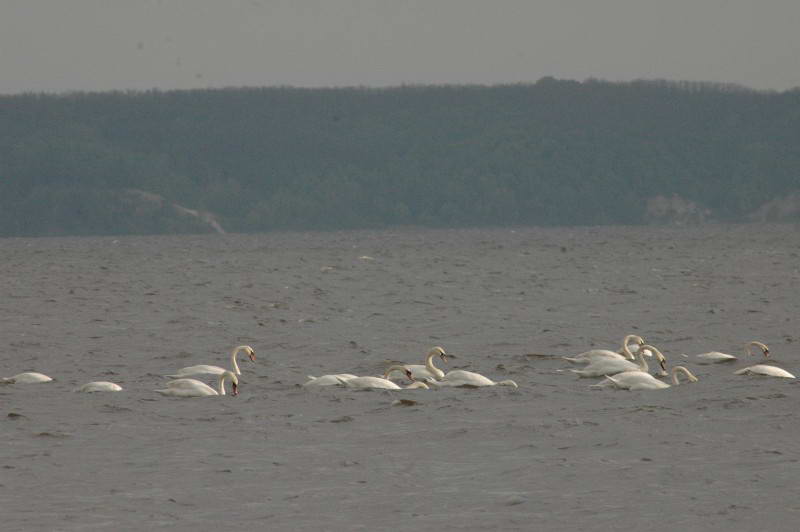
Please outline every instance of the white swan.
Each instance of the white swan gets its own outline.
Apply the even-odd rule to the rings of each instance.
[[[219,376],[219,391],[215,390],[206,384],[195,379],[186,378],[174,380],[169,382],[166,389],[158,389],[154,391],[164,395],[178,397],[198,397],[207,396],[226,395],[224,382],[230,378],[232,385],[232,390],[231,395],[238,396],[238,378],[232,371],[226,371]]]
[[[733,361],[737,360],[737,356],[715,351],[696,355],[695,359],[698,364],[709,364]],[[752,341],[745,344],[745,352],[750,355],[753,355],[752,347],[758,347],[762,352],[765,357],[769,357],[769,348],[763,343],[756,341]]]
[[[320,376],[322,377],[307,376],[309,380],[302,386],[320,386],[341,385],[340,379],[348,380],[349,379],[356,378],[356,376],[351,374],[332,374]]]
[[[437,386],[464,387],[503,386],[510,386],[517,388],[518,386],[514,380],[505,380],[496,382],[480,374],[463,370],[454,370],[446,374],[442,380],[432,382],[427,381]]]
[[[645,342],[641,336],[635,335],[626,335],[623,340],[621,354],[610,350],[602,349],[595,349],[581,353],[573,357],[561,357],[565,360],[574,364],[588,364],[600,359],[608,359],[635,360],[635,355],[630,351],[629,344],[634,343],[639,347],[638,351]]]
[[[92,393],[93,392],[116,392],[124,390],[122,387],[114,383],[106,381],[94,381],[86,384],[74,390],[76,392]]]
[[[635,355],[637,359],[636,363],[623,359],[617,359],[604,357],[592,362],[582,370],[569,369],[581,377],[599,377],[611,375],[627,371],[639,371],[648,372],[649,368],[647,363],[644,359],[644,353],[647,349],[653,352],[659,361],[662,371],[665,370],[666,359],[658,349],[648,344],[643,344]]]
[[[12,377],[0,379],[0,382],[15,384],[28,384],[49,382],[53,380],[51,377],[37,372],[25,372],[12,376]]]
[[[229,370],[223,368],[218,366],[208,365],[194,365],[196,366],[185,367],[179,370],[174,374],[166,375],[166,377],[173,378],[181,378],[194,376],[215,375],[220,375]],[[255,352],[252,347],[244,344],[233,349],[231,356],[232,371],[237,375],[242,375],[236,359],[237,355],[240,351],[245,351],[253,363],[256,359]]]
[[[607,383],[612,384],[618,388],[632,390],[652,390],[669,388],[670,384],[665,383],[657,379],[648,373],[640,371],[629,371],[610,376],[606,375]],[[699,380],[685,366],[676,366],[672,368],[672,385],[679,385],[678,373],[683,373],[691,383]]]
[[[385,378],[368,376],[345,379],[339,379],[340,383],[350,388],[361,389],[387,389],[391,390],[412,389],[426,389],[430,388],[423,382],[414,380],[411,371],[407,368],[403,366],[393,366],[386,372],[388,374],[394,371],[403,371],[408,379],[413,381],[409,386],[402,387],[391,381]]]
[[[754,375],[759,375],[792,379],[796,378],[794,375],[782,369],[775,366],[761,364],[739,369],[733,373],[737,375],[745,374]]]
[[[433,361],[434,357],[438,356],[442,361],[446,362],[448,356],[442,347],[436,346],[431,348],[427,355],[426,360],[424,365],[413,364],[409,364],[402,366],[411,371],[413,379],[423,380],[428,379],[432,379],[439,380],[443,378],[445,374],[442,370],[434,366]],[[383,376],[388,379],[389,369]]]

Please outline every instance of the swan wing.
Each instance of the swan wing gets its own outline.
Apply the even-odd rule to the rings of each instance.
[[[401,389],[398,385],[391,381],[378,377],[365,376],[363,377],[358,377],[347,379],[342,379],[341,382],[344,382],[349,388],[370,389]]]
[[[41,373],[35,372],[24,372],[3,380],[7,382],[18,384],[25,384],[49,382],[53,380],[52,378],[48,376]]]
[[[77,392],[89,393],[98,392],[115,392],[122,391],[122,387],[114,383],[106,381],[94,381],[83,385],[75,390]]]
[[[751,374],[776,377],[785,378],[796,378],[795,376],[787,371],[777,367],[769,365],[756,365],[744,368],[743,368],[734,372],[734,374]]]
[[[727,362],[737,360],[737,357],[729,354],[718,352],[709,352],[696,355],[695,359],[698,364],[710,364],[723,362]]]
[[[166,377],[173,378],[178,378],[194,376],[211,375],[220,375],[228,370],[218,366],[208,365],[197,365],[193,366],[182,368],[172,375],[166,375]]]

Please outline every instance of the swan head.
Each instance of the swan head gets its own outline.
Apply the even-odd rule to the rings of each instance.
[[[755,341],[749,343],[749,345],[755,346],[759,348],[762,352],[764,356],[768,358],[770,354],[768,346],[761,342]],[[751,354],[752,356],[752,352],[750,352]]]
[[[221,389],[224,385],[224,381],[228,378],[231,382],[231,386],[232,388],[231,395],[236,396],[239,394],[239,383],[238,378],[232,371],[227,371],[220,375],[220,381]]]
[[[445,351],[443,347],[435,346],[429,351],[429,355],[438,356],[443,362],[447,362],[448,357],[455,358],[451,355],[448,355]]]
[[[251,361],[254,362],[256,361],[256,354],[254,349],[248,345],[243,345],[236,348],[237,353],[239,350],[245,351]]]
[[[406,377],[412,382],[416,381],[415,380],[413,376],[411,371],[407,368],[404,368],[404,372]]]
[[[630,334],[632,335],[627,335],[624,340],[625,345],[630,345],[628,344],[634,343],[639,346],[645,345],[645,340],[641,337],[642,336]]]

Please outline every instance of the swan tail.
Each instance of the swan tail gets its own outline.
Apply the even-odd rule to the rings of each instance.
[[[748,373],[750,370],[749,366],[748,368],[743,368],[734,372],[735,375],[740,375]]]
[[[574,357],[570,357],[562,356],[561,358],[568,362],[572,363],[573,364],[579,364],[584,362],[584,360]]]
[[[307,378],[310,380],[316,380],[317,378],[317,377],[309,375],[307,375]]]

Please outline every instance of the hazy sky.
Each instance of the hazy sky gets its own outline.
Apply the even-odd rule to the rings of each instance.
[[[761,89],[783,89],[800,86],[800,0],[242,0],[0,0],[0,92],[218,87],[225,86],[381,86],[408,83],[497,83],[534,81],[544,76],[582,80],[588,77],[616,80],[656,78],[734,82]]]

